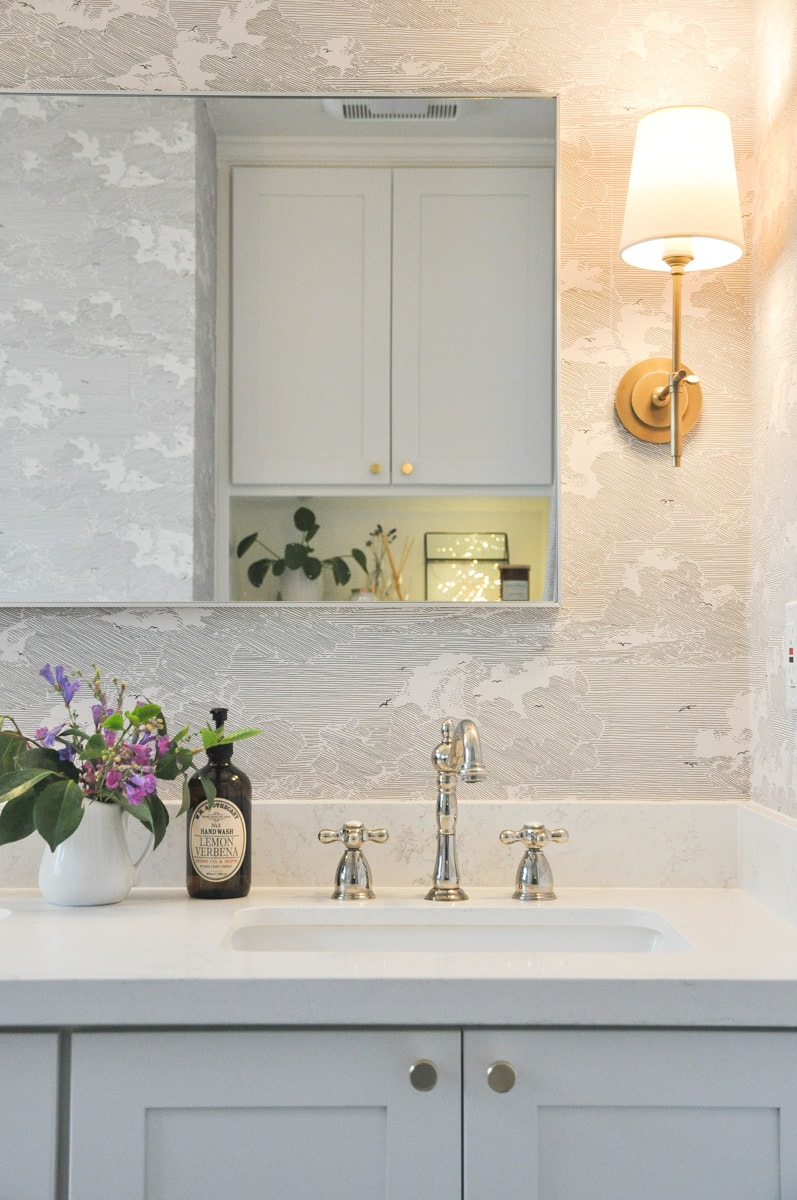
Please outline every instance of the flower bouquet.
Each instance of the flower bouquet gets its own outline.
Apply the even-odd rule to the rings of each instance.
[[[126,684],[114,679],[115,695],[109,700],[97,667],[90,684],[93,700],[89,717],[81,718],[74,701],[83,684],[80,677],[70,678],[63,667],[46,665],[39,672],[65,703],[65,720],[52,728],[40,727],[31,738],[24,735],[11,716],[0,717],[0,846],[39,832],[52,852],[76,831],[84,818],[86,802],[118,806],[150,830],[154,849],[163,839],[170,817],[157,792],[158,781],[183,778],[183,800],[178,816],[188,808],[188,776],[196,754],[214,745],[226,744],[259,732],[250,728],[225,734],[224,729],[201,728],[201,746],[190,748],[188,726],[171,735],[160,705],[139,699],[130,707],[125,707]],[[207,791],[213,785],[202,776]]]

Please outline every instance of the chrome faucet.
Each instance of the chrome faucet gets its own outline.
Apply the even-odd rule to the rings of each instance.
[[[470,783],[485,779],[487,772],[481,760],[481,750],[478,730],[473,720],[463,719],[457,723],[451,718],[442,721],[441,742],[433,751],[432,760],[437,769],[437,785],[438,789],[436,812],[437,838],[437,854],[432,887],[424,898],[428,900],[445,901],[467,900],[467,895],[460,885],[459,871],[456,857],[457,779]]]

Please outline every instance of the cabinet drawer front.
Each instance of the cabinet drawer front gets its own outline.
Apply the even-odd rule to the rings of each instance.
[[[198,1195],[235,1196],[237,1200],[351,1200],[353,1178],[357,1194],[372,1200],[414,1200],[433,1192],[441,1200],[460,1200],[460,1038],[458,1032],[219,1032],[104,1034],[77,1035],[73,1043],[70,1200],[93,1200],[112,1193],[115,1200],[195,1200]],[[410,1069],[421,1060],[431,1060],[437,1069],[436,1086],[421,1092],[410,1081]]]

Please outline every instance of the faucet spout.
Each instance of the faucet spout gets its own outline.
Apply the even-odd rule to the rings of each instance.
[[[467,900],[467,895],[461,886],[456,854],[456,832],[458,809],[456,787],[458,779],[471,783],[484,779],[488,773],[482,762],[479,732],[473,720],[463,719],[457,722],[449,718],[442,722],[440,743],[433,752],[432,761],[437,769],[437,802],[436,807],[437,853],[432,887],[425,898],[429,900],[446,901]]]

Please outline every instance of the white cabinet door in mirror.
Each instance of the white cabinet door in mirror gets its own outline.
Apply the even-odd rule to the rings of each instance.
[[[553,167],[241,168],[233,171],[232,362],[233,484],[311,486],[393,484],[402,488],[551,485],[553,476],[554,168]]]
[[[233,169],[232,340],[232,477],[235,484],[340,484],[371,479],[370,464],[389,464],[390,310],[390,170],[339,168],[237,168]]]
[[[399,169],[394,174],[393,308],[393,481],[419,485],[544,485],[553,482],[553,319],[554,201],[553,168],[457,168]],[[405,462],[413,465],[410,475],[401,472]]]

